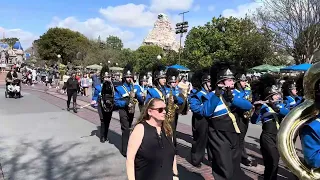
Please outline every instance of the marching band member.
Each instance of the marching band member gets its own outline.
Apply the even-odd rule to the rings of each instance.
[[[182,105],[184,103],[184,99],[178,95],[180,95],[180,91],[181,90],[177,89],[177,79],[179,75],[179,71],[176,69],[172,68],[168,68],[166,72],[167,81],[166,92],[167,97],[165,98],[169,98],[170,91],[172,91],[174,102],[174,104],[178,105]],[[175,147],[176,147],[177,143],[176,138],[176,129],[179,115],[176,108],[175,118],[174,122],[172,124],[173,135],[173,139]]]
[[[153,87],[148,89],[147,91],[147,95],[145,101],[146,102],[148,102],[149,99],[154,98],[158,98],[164,100],[167,104],[166,100],[166,96],[167,97],[165,85],[166,85],[166,73],[165,71],[166,67],[160,64],[155,64],[152,71],[153,78],[152,76],[153,82]]]
[[[139,83],[140,91],[142,92],[142,96],[145,100],[146,97],[147,91],[149,89],[148,84],[148,80],[146,74],[142,73],[140,73],[139,76]],[[142,109],[144,105],[144,101],[142,102],[140,102],[139,105],[140,112],[142,112]]]
[[[264,91],[260,93],[262,94],[262,99],[266,102],[262,102],[262,105],[259,111],[252,116],[251,121],[254,125],[255,124],[260,121],[262,122],[262,132],[260,138],[260,146],[265,168],[264,173],[264,180],[277,180],[278,165],[280,156],[278,151],[277,144],[277,134],[279,126],[282,120],[289,111],[284,104],[280,102],[281,98],[281,93],[275,84],[275,80],[270,76],[266,75],[260,79],[260,85]]]
[[[202,69],[197,71],[192,75],[191,82],[193,85],[194,89],[192,89],[189,98],[190,108],[193,114],[192,117],[192,123],[193,141],[191,151],[191,164],[197,167],[200,167],[204,157],[205,153],[205,148],[207,147],[208,131],[208,123],[207,119],[203,115],[203,109],[205,108],[204,104],[207,100],[208,102],[207,95],[211,90],[211,79],[209,74],[206,70]],[[212,159],[212,155],[208,149],[208,158],[210,162]]]
[[[298,105],[303,101],[303,98],[300,96],[298,96],[298,92],[297,90],[296,83],[292,80],[287,80],[287,81],[283,83],[282,87],[282,91],[284,99],[286,106],[286,108],[291,109],[292,109]]]
[[[236,112],[239,118],[239,127],[241,132],[240,135],[240,142],[241,159],[241,163],[245,165],[246,166],[257,166],[257,162],[252,159],[251,157],[249,158],[244,145],[245,141],[245,137],[249,126],[249,122],[251,117],[251,111],[253,111],[253,108],[249,111],[244,111],[238,108],[234,111]],[[234,95],[249,101],[252,102],[252,97],[251,90],[247,89],[245,89],[248,85],[247,79],[245,75],[240,73],[236,76],[235,90],[234,88],[233,95]]]
[[[231,112],[230,107],[234,107],[239,108],[245,111],[249,111],[252,107],[250,102],[237,96],[233,96],[232,88],[234,88],[234,76],[230,69],[228,64],[221,62],[216,62],[211,68],[210,72],[211,76],[211,85],[215,90],[207,95],[209,100],[207,103],[213,104],[204,112],[205,116],[210,117],[208,120],[208,144],[210,151],[212,154],[212,170],[214,179],[219,180],[240,179],[238,175],[241,175],[240,161],[241,157],[239,146],[240,133],[239,124],[239,118],[237,117]],[[216,97],[218,97],[218,103],[216,106]]]
[[[111,80],[111,73],[110,75],[108,66],[104,66],[101,71],[100,78],[101,79],[103,84],[102,83],[101,93],[98,98],[98,112],[100,119],[101,123],[100,130],[100,142],[103,143],[108,140],[108,132],[113,110],[114,104],[114,94],[115,92],[113,84]]]
[[[139,89],[138,85],[133,85],[133,79],[134,75],[132,69],[133,69],[131,65],[127,65],[124,69],[123,74],[123,85],[121,86],[117,86],[115,90],[115,99],[114,97],[116,107],[119,108],[119,112],[122,134],[122,147],[121,152],[123,156],[126,156],[127,150],[128,141],[130,134],[130,128],[131,128],[134,116],[136,104],[143,101],[143,99],[141,96],[140,87]]]
[[[302,145],[302,150],[304,157],[305,162],[312,168],[320,168],[320,116],[318,113],[318,116],[307,124],[303,126],[300,132],[301,143]],[[315,103],[318,108],[320,101],[320,81],[316,82],[314,89],[315,91]]]

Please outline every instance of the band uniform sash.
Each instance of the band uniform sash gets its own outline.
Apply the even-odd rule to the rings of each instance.
[[[159,94],[160,98],[161,99],[165,101],[165,98],[163,94],[160,90],[157,89],[159,88],[154,88],[157,92]]]
[[[237,123],[236,120],[236,118],[233,113],[232,114],[228,106],[227,105],[227,104],[222,96],[220,96],[220,98],[222,102],[225,106],[228,114],[231,119],[236,132],[239,133],[241,133]]]
[[[273,113],[274,119],[275,117],[276,125],[276,126],[279,131],[280,126],[279,123],[278,119],[279,121],[277,114],[276,116],[276,112],[270,107],[266,104],[264,104],[265,106],[269,108],[270,112]]]

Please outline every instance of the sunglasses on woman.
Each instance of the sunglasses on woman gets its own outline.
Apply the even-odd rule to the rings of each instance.
[[[162,107],[160,108],[151,108],[152,110],[156,110],[160,113],[161,113],[167,109]]]

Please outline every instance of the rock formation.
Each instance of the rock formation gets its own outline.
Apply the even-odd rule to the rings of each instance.
[[[175,29],[173,28],[171,23],[168,18],[167,15],[163,14],[159,14],[158,17],[157,21],[156,21],[152,30],[144,40],[142,44],[143,45],[156,45],[166,50],[171,50],[178,51],[179,49],[179,44],[176,39]]]

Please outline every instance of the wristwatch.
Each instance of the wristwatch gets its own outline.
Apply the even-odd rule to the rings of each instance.
[[[178,177],[180,175],[176,174],[173,173],[173,175],[174,177]]]

